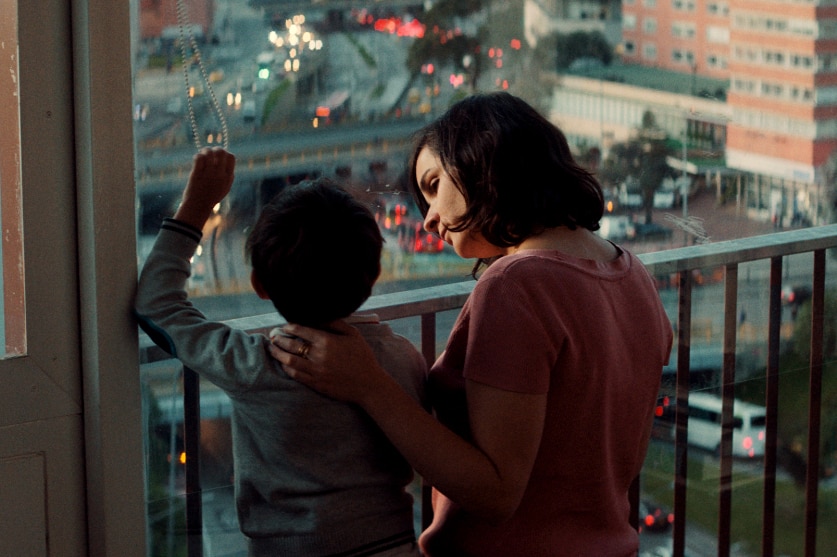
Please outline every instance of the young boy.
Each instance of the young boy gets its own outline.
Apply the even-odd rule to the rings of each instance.
[[[236,500],[240,529],[247,536],[250,556],[387,556],[416,555],[411,496],[405,490],[414,472],[367,416],[355,406],[323,397],[287,376],[268,350],[269,339],[207,320],[189,301],[184,287],[190,273],[190,261],[202,237],[202,229],[214,208],[229,192],[233,182],[235,157],[221,148],[205,148],[198,152],[180,205],[173,219],[166,219],[140,275],[135,310],[143,330],[184,364],[225,391],[231,397]],[[379,273],[382,237],[372,214],[344,190],[327,180],[314,180],[285,188],[265,207],[247,239],[247,250],[252,267],[251,282],[258,296],[270,299],[286,320],[321,327],[342,318],[360,330],[382,364],[408,392],[423,403],[424,359],[408,340],[395,334],[375,316],[352,314],[366,300]],[[310,347],[300,343],[299,355],[304,355]]]

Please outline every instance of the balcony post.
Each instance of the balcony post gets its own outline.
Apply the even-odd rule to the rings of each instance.
[[[186,455],[185,469],[186,487],[186,518],[187,552],[188,557],[203,557],[203,537],[202,502],[200,470],[200,377],[194,370],[184,367],[183,373],[184,389],[184,448]]]
[[[723,362],[721,382],[721,394],[723,402],[721,419],[722,427],[720,458],[718,538],[718,557],[729,557],[731,541],[732,475],[733,468],[732,449],[735,389],[736,351],[738,320],[737,302],[738,294],[738,264],[728,264],[725,268]]]
[[[768,343],[768,356],[766,380],[765,405],[767,409],[765,430],[764,481],[762,548],[762,557],[772,557],[774,552],[776,475],[777,459],[779,364],[780,349],[782,264],[784,259],[780,256],[770,258]]]
[[[679,271],[679,284],[677,338],[678,346],[677,355],[676,388],[675,443],[675,471],[674,508],[673,555],[684,556],[685,547],[688,441],[688,398],[690,387],[690,366],[692,269]]]
[[[813,283],[811,305],[810,377],[809,382],[809,407],[806,480],[805,538],[804,555],[808,557],[816,557],[816,541],[820,456],[820,437],[823,363],[825,275],[825,250],[816,250],[814,256]]]

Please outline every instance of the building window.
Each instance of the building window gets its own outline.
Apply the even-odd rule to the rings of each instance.
[[[765,64],[776,66],[783,66],[785,62],[785,54],[780,51],[768,50],[764,50],[762,54],[763,58]]]
[[[804,55],[790,55],[790,65],[795,68],[802,69],[809,69],[813,67],[814,61],[812,56]]]
[[[692,67],[694,60],[694,52],[690,50],[673,49],[671,53],[671,57],[673,62],[678,64],[685,63]]]
[[[672,25],[672,36],[676,38],[685,39],[691,39],[695,37],[696,33],[696,27],[694,23],[688,22],[674,22]]]
[[[695,0],[672,0],[672,6],[675,11],[694,12],[695,10]]]
[[[728,27],[708,26],[706,29],[706,38],[707,42],[717,44],[729,44],[730,31]]]
[[[715,54],[709,54],[706,58],[706,65],[711,68],[722,69],[726,68],[726,58],[722,56]]]
[[[716,16],[726,17],[729,12],[729,8],[727,2],[709,2],[707,5],[707,13],[711,15]]]

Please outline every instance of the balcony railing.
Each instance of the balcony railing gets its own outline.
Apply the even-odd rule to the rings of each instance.
[[[837,511],[837,489],[833,485],[833,460],[821,461],[824,446],[837,453],[837,386],[834,381],[824,382],[824,370],[835,352],[835,315],[827,314],[826,251],[837,246],[837,225],[830,225],[640,255],[642,261],[659,281],[663,300],[676,332],[675,347],[660,397],[674,400],[672,422],[660,422],[643,472],[632,491],[633,523],[642,528],[636,511],[642,496],[670,505],[673,515],[667,550],[673,555],[758,555],[791,554],[809,557],[837,554],[837,537],[826,524]],[[439,316],[461,307],[474,286],[471,281],[372,297],[363,308],[407,329],[400,331],[415,340],[429,363],[436,359],[447,331],[440,329]],[[186,537],[189,557],[203,555],[207,534],[204,528],[200,458],[193,457],[201,453],[201,389],[195,372],[182,370],[182,399],[171,403],[170,424],[182,422],[185,459],[185,490]],[[711,392],[722,399],[720,444],[714,452],[698,449],[689,444],[689,395],[698,390]],[[752,403],[754,396],[766,410],[763,453],[751,458],[733,455],[734,424],[733,401],[745,395]],[[803,407],[804,423],[793,428],[779,425],[797,419],[781,414],[780,375],[796,392],[794,408]],[[143,339],[143,375],[147,383],[166,363],[167,356]],[[276,314],[233,320],[230,325],[252,331],[266,331],[280,323]],[[783,288],[802,285],[811,296],[803,311],[783,297]],[[804,366],[782,363],[802,338]],[[716,364],[706,365],[694,357],[698,354],[716,354]],[[794,439],[780,439],[781,429],[799,431]],[[425,490],[422,499],[424,522],[430,514]],[[825,417],[823,401],[829,401]]]

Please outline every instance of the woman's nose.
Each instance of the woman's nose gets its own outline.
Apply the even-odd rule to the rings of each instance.
[[[426,231],[432,233],[436,232],[438,225],[439,220],[438,215],[431,206],[425,216],[423,226]]]

